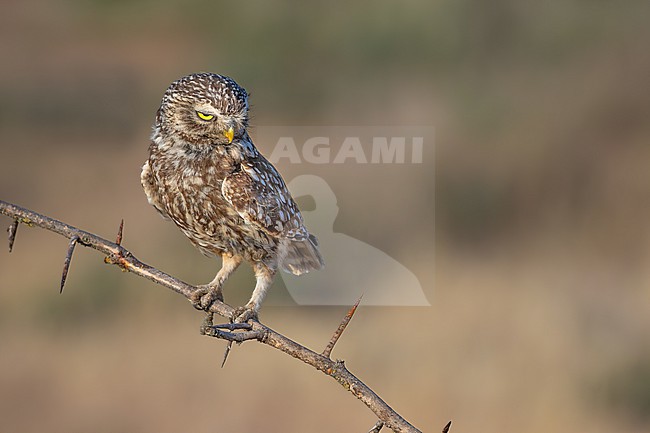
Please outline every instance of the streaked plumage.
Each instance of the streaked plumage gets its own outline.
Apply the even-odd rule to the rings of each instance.
[[[246,320],[256,314],[278,268],[297,275],[324,267],[316,239],[306,230],[301,215],[282,178],[273,165],[258,152],[247,133],[248,119],[248,97],[246,91],[230,78],[212,73],[200,73],[186,76],[172,83],[165,93],[154,124],[149,158],[142,168],[141,181],[149,202],[166,218],[171,219],[203,254],[223,257],[223,266],[213,281],[199,290],[195,302],[205,309],[216,299],[221,299],[221,289],[224,282],[243,260],[250,262],[255,270],[257,283],[250,301],[240,313],[239,321]]]

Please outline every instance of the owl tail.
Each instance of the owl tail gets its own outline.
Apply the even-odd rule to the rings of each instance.
[[[285,254],[280,263],[281,269],[286,272],[298,275],[314,270],[321,270],[324,266],[324,261],[319,251],[317,238],[313,235],[309,234],[308,238],[301,241],[289,241],[286,245]]]

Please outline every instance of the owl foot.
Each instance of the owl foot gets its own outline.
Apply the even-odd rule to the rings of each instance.
[[[258,320],[258,314],[256,310],[252,308],[248,307],[238,307],[234,312],[232,318],[232,323],[245,323],[251,320]]]
[[[224,299],[221,287],[212,286],[208,284],[209,285],[203,285],[197,286],[197,290],[194,291],[190,297],[190,301],[195,308],[201,310],[205,310],[207,311],[214,302],[217,301],[223,302]]]
[[[208,312],[202,323],[200,327],[200,331],[199,331],[201,335],[209,335],[210,330],[211,330],[214,325],[214,314],[210,312]]]

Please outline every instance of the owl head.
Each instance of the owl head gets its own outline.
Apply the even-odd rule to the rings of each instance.
[[[164,94],[156,120],[157,126],[171,136],[178,138],[183,142],[196,147],[202,147],[218,145],[227,145],[242,137],[245,133],[248,122],[248,93],[232,79],[228,77],[211,73],[195,73],[181,78],[172,83]]]

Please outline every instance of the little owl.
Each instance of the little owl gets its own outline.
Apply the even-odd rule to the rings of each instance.
[[[296,275],[323,268],[316,238],[305,229],[301,214],[278,171],[257,150],[247,132],[249,107],[247,92],[229,77],[210,73],[196,73],[181,78],[171,84],[164,95],[154,123],[148,159],[142,168],[141,181],[149,202],[167,219],[171,219],[204,255],[222,257],[222,267],[210,283],[199,287],[192,300],[195,306],[207,310],[215,300],[223,300],[222,286],[231,273],[246,259],[255,270],[256,284],[249,302],[237,310],[233,319],[240,323],[255,317],[278,268]]]

